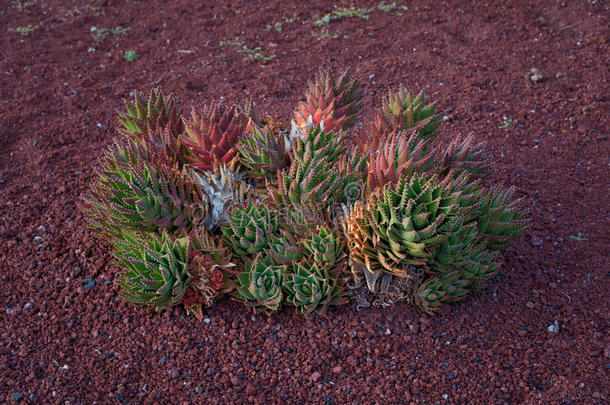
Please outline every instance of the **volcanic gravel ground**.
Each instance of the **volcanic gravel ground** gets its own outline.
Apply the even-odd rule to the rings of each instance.
[[[0,401],[39,403],[425,403],[536,403],[579,404],[608,403],[610,366],[608,225],[609,33],[607,1],[398,1],[394,11],[372,10],[368,19],[342,18],[319,28],[313,23],[336,6],[377,7],[377,2],[311,2],[221,1],[27,1],[3,1],[0,7],[0,261],[2,288],[0,294]],[[94,173],[96,161],[115,135],[116,111],[133,90],[147,92],[155,85],[176,97],[185,113],[212,100],[242,102],[252,97],[266,113],[286,120],[321,65],[339,71],[351,66],[366,95],[362,121],[367,122],[383,94],[401,84],[412,90],[424,89],[448,121],[441,130],[445,139],[473,132],[477,140],[485,142],[495,165],[490,181],[515,188],[530,216],[530,231],[502,255],[503,269],[486,291],[428,317],[404,303],[388,309],[333,308],[327,317],[306,320],[287,309],[269,319],[251,314],[240,304],[227,299],[205,312],[204,323],[186,315],[181,308],[158,313],[118,299],[118,269],[113,266],[109,246],[93,238],[78,207]],[[219,43],[236,38],[273,60],[245,60],[238,47]],[[545,78],[535,83],[524,76],[535,66]],[[123,54],[134,49],[140,59],[128,63]],[[123,33],[103,28],[130,27]],[[109,34],[97,41],[93,34]]]

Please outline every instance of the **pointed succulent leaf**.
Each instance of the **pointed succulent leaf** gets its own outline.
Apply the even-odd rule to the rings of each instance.
[[[369,156],[369,162],[367,170],[367,189],[371,191],[388,183],[395,183],[405,177],[409,177],[416,173],[423,174],[428,173],[433,169],[434,157],[427,146],[427,141],[422,140],[416,131],[394,133],[384,138],[380,143],[377,150]]]

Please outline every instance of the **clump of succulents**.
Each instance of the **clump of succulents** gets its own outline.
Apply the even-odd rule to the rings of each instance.
[[[347,71],[337,77],[323,70],[307,91],[290,124],[262,115],[251,100],[240,106],[213,103],[193,111],[189,119],[183,118],[173,100],[154,89],[148,97],[138,94],[119,116],[119,137],[102,158],[84,207],[90,226],[99,236],[111,241],[118,264],[124,271],[119,283],[126,300],[159,308],[183,304],[187,312],[201,319],[205,309],[227,294],[257,311],[271,314],[288,305],[303,315],[327,313],[329,307],[354,300],[357,306],[387,306],[404,300],[428,312],[481,290],[499,269],[498,252],[523,233],[526,223],[513,189],[503,190],[488,186],[489,160],[474,135],[452,138],[449,143],[436,142],[440,123],[434,103],[425,104],[423,91],[416,95],[401,87],[395,92],[390,91],[368,125],[356,125],[364,96]]]

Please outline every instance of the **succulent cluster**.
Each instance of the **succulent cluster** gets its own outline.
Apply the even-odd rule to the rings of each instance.
[[[434,104],[425,104],[423,91],[416,96],[402,88],[385,96],[370,125],[355,127],[363,96],[348,70],[336,78],[329,72],[320,72],[296,110],[290,126],[262,116],[250,100],[244,106],[213,104],[192,112],[190,119],[182,116],[173,100],[154,89],[148,97],[138,94],[119,116],[120,136],[104,155],[84,207],[92,230],[112,243],[118,264],[125,271],[119,283],[127,300],[160,308],[181,304],[196,317],[227,293],[257,311],[270,314],[287,305],[304,314],[325,314],[329,307],[354,299],[358,305],[387,305],[404,300],[430,313],[444,302],[455,301],[483,288],[498,269],[497,252],[522,233],[526,223],[511,190],[492,189],[484,180],[489,172],[489,162],[473,135],[454,138],[448,145],[436,141],[440,124]]]

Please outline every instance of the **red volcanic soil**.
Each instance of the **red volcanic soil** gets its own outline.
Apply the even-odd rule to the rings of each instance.
[[[396,1],[398,7],[386,12],[371,1],[322,1],[297,3],[260,1],[101,1],[2,1],[0,8],[0,363],[0,401],[30,403],[416,403],[514,403],[599,404],[610,402],[609,271],[608,195],[609,119],[609,5],[603,1]],[[502,270],[487,290],[429,317],[403,303],[387,309],[332,308],[328,317],[307,321],[287,309],[269,319],[254,315],[227,298],[205,312],[205,323],[187,316],[181,308],[158,313],[118,298],[118,269],[113,265],[108,245],[95,240],[77,207],[94,174],[97,159],[115,136],[116,111],[134,90],[147,92],[155,85],[177,98],[184,112],[215,99],[242,102],[252,97],[266,113],[286,120],[320,66],[341,70],[351,66],[366,95],[362,120],[366,122],[383,94],[401,84],[415,91],[422,89],[448,120],[441,130],[446,138],[471,132],[484,143],[496,162],[491,181],[515,186],[529,212],[530,230],[502,255]],[[368,19],[343,17],[319,28],[313,23],[336,6],[373,7]],[[245,60],[238,47],[219,43],[237,39],[271,60]],[[545,78],[535,83],[524,76],[535,66]],[[139,57],[134,63],[124,60],[126,50],[134,50]]]

